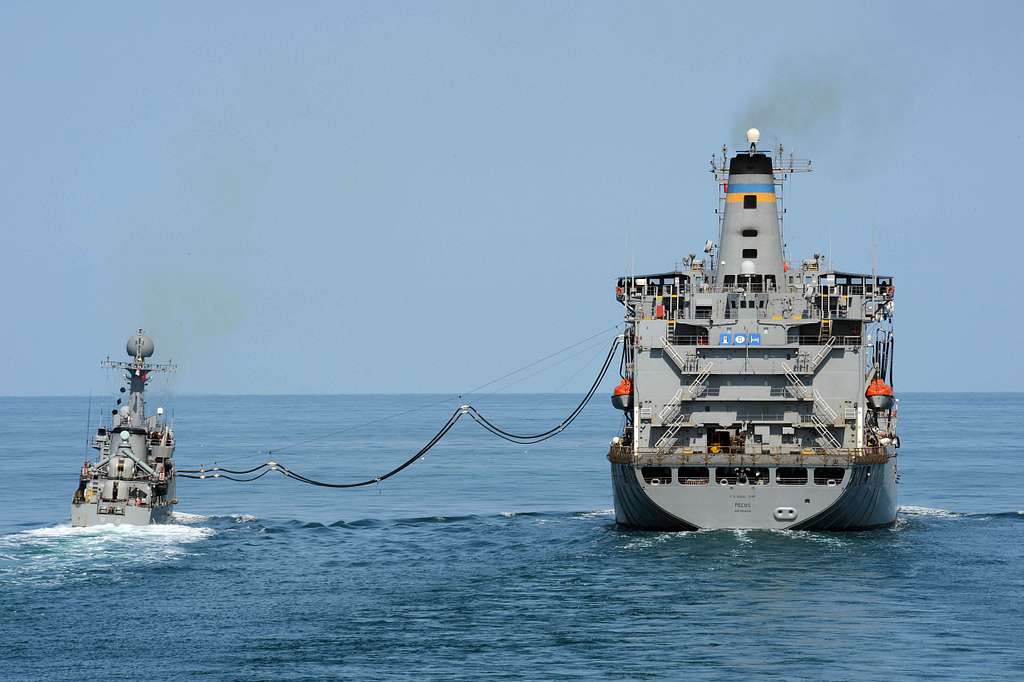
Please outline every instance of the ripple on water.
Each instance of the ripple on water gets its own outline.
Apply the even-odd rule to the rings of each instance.
[[[924,516],[942,518],[960,518],[964,516],[963,514],[948,510],[918,506],[902,506],[898,508],[898,513],[903,514],[917,516]]]
[[[89,527],[72,527],[68,523],[0,536],[0,583],[53,585],[87,579],[96,573],[108,573],[115,581],[124,570],[144,565],[175,561],[190,554],[186,546],[210,537],[215,533],[214,529],[180,524],[159,524],[147,526],[102,525]]]
[[[229,521],[233,523],[247,523],[257,521],[257,516],[246,514],[232,514],[225,516],[212,516],[176,511],[172,513],[172,517],[177,524],[194,524],[204,522]]]
[[[574,516],[578,518],[597,518],[614,516],[614,508],[609,508],[607,509],[603,509],[584,512],[577,512]]]
[[[210,517],[206,515],[196,514],[185,512],[173,511],[171,517],[177,522],[183,524],[190,524],[208,520]]]

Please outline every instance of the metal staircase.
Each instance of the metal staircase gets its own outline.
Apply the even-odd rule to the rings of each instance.
[[[838,419],[838,415],[815,389],[807,387],[792,368],[786,362],[780,363],[786,378],[790,381],[792,391],[797,398],[814,401],[810,416],[810,420],[815,429],[826,443],[826,448],[831,454],[835,454],[835,450],[841,449],[842,445],[829,430],[828,424],[833,423]]]
[[[826,442],[825,449],[831,454],[837,454],[836,451],[842,448],[841,444],[830,431],[825,423],[821,421],[817,414],[812,412],[810,416],[811,421],[815,429]]]
[[[655,444],[656,448],[661,449],[672,444],[678,433],[688,422],[682,421],[676,421],[682,413],[682,404],[684,400],[691,400],[698,396],[704,389],[714,363],[708,363],[698,372],[690,385],[686,387],[680,387],[669,402],[668,401],[659,413],[662,424],[669,424]],[[666,346],[667,351],[670,346]],[[671,359],[672,354],[668,354]]]
[[[670,444],[675,438],[682,426],[682,422],[676,422],[682,411],[682,398],[687,389],[681,386],[670,401],[669,400],[658,414],[662,424],[669,423],[666,429],[655,444],[656,448],[660,449]]]
[[[654,445],[658,449],[662,449],[671,445],[674,441],[679,431],[687,422],[672,422]]]
[[[821,311],[821,320],[819,330],[819,342],[823,343],[833,335],[831,329],[832,323],[830,305],[830,293],[826,293],[825,288],[822,287],[820,303]]]
[[[832,319],[824,316],[820,323],[819,338],[819,342],[824,343],[827,339],[832,337],[831,327]]]
[[[827,341],[817,353],[809,359],[803,368],[804,372],[810,374],[814,372],[824,359],[828,356],[835,345],[837,339],[833,336],[829,336]]]
[[[780,362],[784,374],[791,385],[791,390],[795,396],[800,399],[806,398],[807,392],[808,390],[794,370],[785,362]]]
[[[681,405],[682,397],[686,389],[684,387],[680,387],[671,400],[666,403],[658,415],[662,423],[668,421],[670,416],[674,416],[678,412]]]
[[[710,371],[713,366],[714,362],[708,362],[700,371],[696,376],[691,384],[686,390],[687,395],[691,399],[697,396],[702,389],[707,380],[710,375]]]
[[[682,373],[688,373],[688,367],[691,363],[688,363],[686,358],[681,355],[675,350],[666,337],[662,336],[661,340],[663,347],[662,349],[664,353],[679,369]]]

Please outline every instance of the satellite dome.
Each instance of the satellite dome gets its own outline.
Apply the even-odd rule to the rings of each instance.
[[[127,342],[126,349],[130,358],[147,358],[153,355],[155,348],[154,343],[151,338],[140,329],[138,332],[130,337]]]
[[[747,131],[746,136],[748,143],[752,144],[756,144],[759,140],[760,136],[760,131],[756,128],[751,128]]]

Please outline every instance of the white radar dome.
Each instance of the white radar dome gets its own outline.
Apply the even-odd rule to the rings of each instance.
[[[746,133],[746,138],[749,144],[753,144],[758,143],[760,136],[760,131],[756,128],[750,128]]]
[[[147,358],[153,355],[155,348],[154,343],[151,338],[140,330],[128,339],[126,346],[127,354],[132,358]]]

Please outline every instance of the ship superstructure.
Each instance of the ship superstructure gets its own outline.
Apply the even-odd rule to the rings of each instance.
[[[127,341],[128,362],[105,360],[103,366],[125,372],[126,386],[120,389],[122,394],[127,393],[127,401],[117,400],[118,407],[112,411],[110,425],[99,427],[91,442],[91,447],[100,452],[97,462],[87,461],[83,464],[71,507],[72,526],[90,526],[100,524],[146,525],[167,521],[175,503],[176,472],[172,457],[175,446],[174,433],[161,407],[153,415],[147,416],[144,396],[146,384],[155,372],[175,371],[174,364],[155,364],[147,360],[155,351],[153,340],[140,330]]]
[[[612,400],[625,413],[623,434],[613,440],[610,453],[617,522],[629,526],[654,529],[742,528],[855,529],[891,525],[896,519],[896,404],[891,387],[894,289],[892,276],[839,271],[819,253],[792,266],[784,254],[781,205],[784,183],[792,173],[810,171],[810,163],[785,156],[780,146],[769,155],[758,150],[758,130],[748,131],[749,148],[714,159],[711,166],[720,190],[718,243],[708,240],[701,259],[691,253],[671,272],[621,277],[615,291],[625,310],[623,379]]]

